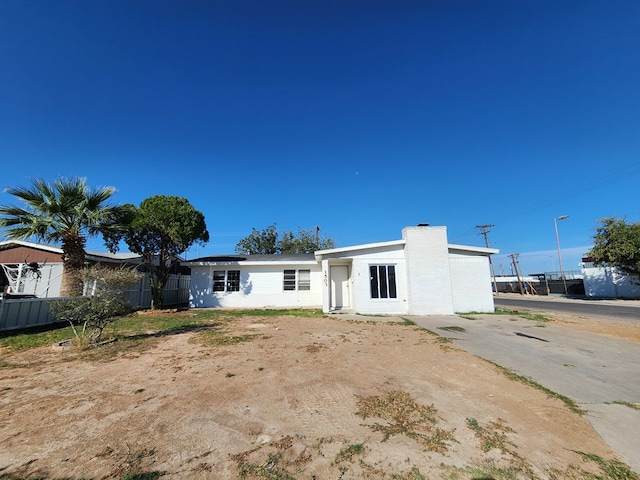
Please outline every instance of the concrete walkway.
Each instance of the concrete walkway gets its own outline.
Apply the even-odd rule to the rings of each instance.
[[[474,315],[474,321],[457,316],[405,316],[421,327],[453,339],[454,344],[474,354],[536,381],[541,385],[576,401],[595,430],[610,447],[619,453],[622,459],[635,471],[640,473],[640,411],[617,402],[625,402],[640,405],[640,343],[508,316],[488,315]],[[338,315],[342,318],[364,321],[386,321],[403,322],[402,317],[370,317],[359,315]],[[450,332],[441,327],[460,327],[463,331]]]

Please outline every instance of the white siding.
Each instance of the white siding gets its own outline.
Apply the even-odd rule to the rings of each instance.
[[[453,303],[454,311],[458,313],[471,312],[494,312],[494,307],[491,283],[491,278],[488,257],[458,253],[450,253],[449,256],[451,272],[451,281],[453,296]]]
[[[33,275],[24,267],[20,281],[20,286],[17,292],[11,293],[29,294],[34,295],[39,298],[47,298],[58,297],[60,293],[62,278],[63,267],[62,263],[53,263],[40,266],[40,276]]]
[[[291,308],[314,307],[320,308],[322,295],[322,282],[320,265],[294,265],[236,266],[232,265],[216,266],[193,266],[191,272],[190,303],[191,307],[255,308]],[[213,292],[213,270],[240,270],[240,292]],[[310,270],[311,289],[307,291],[283,291],[283,275],[285,269]]]

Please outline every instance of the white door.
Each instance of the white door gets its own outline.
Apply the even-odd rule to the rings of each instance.
[[[342,309],[349,308],[350,304],[349,285],[349,267],[345,265],[330,266],[331,290],[331,309]]]

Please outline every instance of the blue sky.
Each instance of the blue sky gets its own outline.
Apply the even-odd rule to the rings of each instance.
[[[577,269],[582,253],[589,248],[598,219],[612,215],[639,222],[638,184],[640,174],[640,3],[634,0],[374,1],[137,1],[1,0],[0,9],[0,187],[30,184],[30,178],[86,177],[91,186],[116,186],[115,202],[136,204],[155,194],[184,196],[205,215],[211,238],[209,245],[188,252],[190,257],[231,252],[239,239],[274,222],[282,230],[319,227],[340,246],[399,239],[403,226],[424,223],[447,226],[450,243],[485,245],[476,225],[493,224],[489,245],[502,251],[495,261],[497,273],[509,273],[509,254],[518,252],[522,273],[558,270],[553,217],[570,215],[558,223],[565,270]],[[14,204],[13,198],[2,191],[0,205]],[[90,240],[89,249],[103,249],[100,240]]]

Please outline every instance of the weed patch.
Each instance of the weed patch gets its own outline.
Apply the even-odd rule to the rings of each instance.
[[[505,315],[516,316],[525,319],[540,322],[547,322],[551,321],[551,319],[542,314],[526,310],[522,311],[518,310],[498,309],[500,308],[494,310],[494,315]]]
[[[627,465],[620,461],[615,459],[610,460],[606,460],[599,456],[594,454],[591,454],[580,451],[573,451],[580,455],[584,460],[593,462],[593,463],[597,464],[605,475],[605,480],[640,480],[640,476],[631,470]],[[595,475],[587,478],[593,478],[594,480],[603,478]]]
[[[520,375],[509,369],[487,360],[488,362],[492,364],[506,375],[509,379],[523,383],[547,394],[549,397],[558,399],[565,403],[568,408],[575,413],[582,415],[586,412],[580,408],[576,402],[568,397],[557,393],[541,385],[531,378]]]
[[[640,405],[628,402],[622,401],[615,401],[611,403],[615,404],[622,405],[635,410],[640,410]]]
[[[351,444],[341,449],[336,456],[334,463],[339,464],[343,462],[352,462],[355,456],[363,456],[365,453],[365,448],[364,443],[359,443],[357,444]]]
[[[437,427],[438,420],[436,408],[432,405],[428,406],[421,405],[415,402],[408,393],[400,391],[393,391],[383,396],[358,397],[356,414],[365,420],[369,418],[380,418],[386,423],[375,423],[366,425],[372,430],[383,433],[383,442],[396,435],[404,435],[414,440],[429,450],[441,453],[448,451],[448,443],[456,441],[452,431],[447,431]]]
[[[442,327],[437,327],[441,330],[443,330],[451,332],[458,332],[462,333],[466,332],[466,329],[462,327],[456,326],[444,326]]]
[[[515,432],[510,428],[505,425],[504,420],[499,418],[497,421],[489,422],[487,426],[481,426],[475,418],[467,418],[466,421],[467,426],[471,429],[479,440],[481,450],[486,453],[494,449],[498,449],[503,453],[510,453],[508,446],[516,446],[511,442],[509,441],[506,434]]]
[[[259,336],[254,334],[236,335],[230,335],[218,330],[206,330],[198,333],[197,337],[193,341],[202,345],[203,346],[222,346],[235,345],[246,342],[251,341]]]

